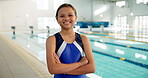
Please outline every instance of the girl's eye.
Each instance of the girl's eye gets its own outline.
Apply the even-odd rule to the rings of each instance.
[[[72,16],[74,15],[70,15],[68,16]]]
[[[64,15],[60,15],[61,16],[58,16],[62,18],[66,16]],[[72,17],[74,15],[69,15],[67,16]]]
[[[64,17],[64,15],[59,16],[62,17]]]

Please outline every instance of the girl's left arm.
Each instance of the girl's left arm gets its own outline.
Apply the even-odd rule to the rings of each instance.
[[[93,73],[95,72],[95,67],[94,58],[92,53],[92,49],[91,48],[89,39],[84,35],[81,35],[82,41],[84,48],[85,56],[88,61],[88,63],[87,64],[80,67],[74,70],[67,73],[66,74],[76,75],[80,75],[84,74]]]

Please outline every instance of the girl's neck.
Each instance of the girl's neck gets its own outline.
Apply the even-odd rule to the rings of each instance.
[[[65,36],[67,35],[71,36],[69,35],[75,35],[75,32],[72,30],[61,30],[60,33],[61,34]]]
[[[75,32],[73,30],[69,31],[71,30],[67,31],[69,30],[61,30],[60,33],[64,41],[68,43],[73,43],[75,40]]]

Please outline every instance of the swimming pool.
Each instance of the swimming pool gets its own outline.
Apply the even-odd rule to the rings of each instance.
[[[93,52],[95,60],[96,68],[96,72],[93,74],[95,74],[102,77],[103,78],[148,78],[148,74],[147,76],[148,70],[148,44],[146,43],[137,42],[125,40],[112,39],[98,36],[96,35],[88,35],[86,36],[90,39]],[[35,33],[35,35],[31,35],[30,33],[26,32],[15,33],[17,34],[14,36],[13,37],[12,33],[5,33],[7,36],[19,44],[23,46],[27,49],[31,51],[38,59],[45,63],[46,63],[45,54],[46,53],[45,49],[45,45],[46,39],[49,35],[45,33]],[[84,32],[83,34],[85,34]],[[50,35],[52,35],[51,33]],[[94,78],[93,76],[92,78]]]

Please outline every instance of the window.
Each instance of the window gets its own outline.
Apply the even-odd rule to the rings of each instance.
[[[49,8],[49,0],[37,0],[37,9],[40,10],[48,10]]]
[[[62,4],[66,2],[68,0],[54,0],[54,10],[58,10],[56,9]]]
[[[134,28],[134,32],[135,40],[139,41],[143,41],[148,42],[148,22],[147,24],[148,20],[148,16],[135,16],[134,25],[133,23],[134,27],[133,25]]]
[[[106,11],[107,9],[107,7],[103,6],[105,7],[102,7],[94,11],[94,15],[97,15],[102,13]]]
[[[38,19],[38,29],[47,29],[47,25],[48,27],[49,25],[50,29],[59,29],[60,27],[55,18],[53,17],[38,17],[37,21]]]
[[[116,33],[114,34],[117,34],[116,38],[126,39],[126,36],[129,31],[129,25],[127,23],[127,16],[123,16],[119,15],[115,18],[114,22],[114,26],[115,26],[113,30],[115,31],[112,31]],[[118,35],[119,33],[120,35],[121,36]]]

